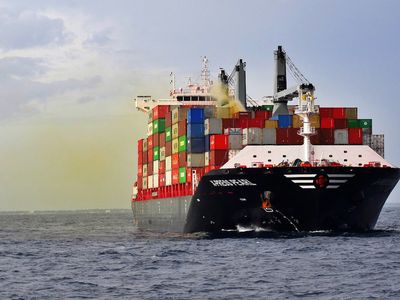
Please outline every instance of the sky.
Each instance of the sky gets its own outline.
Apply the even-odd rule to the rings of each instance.
[[[400,166],[400,142],[398,128],[400,106],[395,87],[399,85],[400,55],[400,2],[395,0],[366,1],[280,0],[251,1],[221,0],[187,1],[60,0],[0,1],[0,210],[36,210],[129,208],[131,189],[136,173],[136,141],[146,135],[146,117],[135,109],[133,99],[138,95],[151,95],[156,98],[169,96],[169,72],[175,72],[179,87],[184,85],[190,76],[194,81],[200,77],[201,57],[207,55],[214,80],[221,66],[230,71],[240,57],[247,62],[247,92],[253,99],[272,94],[273,74],[273,51],[278,45],[282,45],[301,72],[316,86],[317,103],[323,106],[358,106],[360,118],[373,118],[374,133],[385,133],[386,157],[392,164]],[[389,198],[390,202],[400,202],[400,189],[398,186]]]

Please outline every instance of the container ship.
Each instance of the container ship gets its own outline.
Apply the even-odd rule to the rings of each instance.
[[[188,233],[233,231],[241,229],[275,231],[366,231],[374,228],[384,203],[400,178],[400,170],[384,159],[384,135],[372,133],[372,119],[358,119],[358,109],[354,107],[322,107],[315,104],[314,85],[307,80],[279,45],[274,52],[275,65],[274,92],[272,96],[254,100],[246,94],[246,63],[240,58],[229,76],[222,68],[215,83],[211,81],[208,60],[204,57],[200,84],[189,81],[186,88],[175,88],[175,76],[171,73],[171,89],[169,98],[156,100],[149,96],[137,96],[135,102],[137,109],[148,114],[147,137],[138,141],[138,171],[131,202],[135,222],[139,228],[145,229]],[[287,69],[297,82],[292,88],[287,86]]]

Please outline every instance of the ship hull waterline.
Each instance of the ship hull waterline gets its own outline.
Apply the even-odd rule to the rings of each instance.
[[[214,233],[244,229],[255,230],[301,232],[325,230],[355,232],[372,230],[377,222],[381,209],[400,177],[400,168],[385,168],[333,167],[319,168],[284,167],[282,168],[239,168],[214,170],[203,176],[193,196],[158,199],[132,202],[135,223],[142,229],[188,233],[205,232]]]

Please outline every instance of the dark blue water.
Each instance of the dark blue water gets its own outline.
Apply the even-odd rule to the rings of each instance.
[[[297,297],[315,299],[400,299],[400,206],[392,204],[385,206],[375,231],[363,234],[343,234],[319,233],[286,235],[266,234],[249,238],[246,233],[241,237],[212,238],[203,236],[187,236],[176,234],[161,234],[137,231],[133,226],[131,211],[51,213],[13,214],[0,214],[0,299],[223,299],[289,299]]]

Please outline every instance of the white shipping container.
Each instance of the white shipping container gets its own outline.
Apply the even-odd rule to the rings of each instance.
[[[204,133],[205,135],[216,134],[222,134],[222,119],[212,118],[207,118],[209,119],[205,119],[204,126]]]
[[[210,153],[209,152],[205,152],[204,155],[205,159],[204,164],[205,166],[209,166],[210,157]]]
[[[142,169],[143,176],[147,176],[148,174],[147,168],[147,164],[143,164]]]
[[[228,158],[229,160],[235,157],[240,151],[241,150],[229,150],[228,153]]]
[[[147,177],[147,180],[148,188],[153,188],[153,175],[151,175]]]
[[[216,115],[216,107],[214,106],[205,106],[204,109],[204,117],[207,118],[214,118]]]
[[[165,183],[167,186],[172,185],[172,171],[170,170],[168,171],[166,171],[165,174]]]
[[[276,129],[274,128],[263,128],[262,131],[263,138],[262,139],[262,144],[267,145],[272,145],[276,144]]]
[[[158,174],[154,174],[153,177],[153,188],[158,188],[159,184],[159,176]]]
[[[243,145],[257,145],[262,144],[262,128],[244,128],[243,131]]]
[[[205,154],[203,153],[189,153],[187,156],[187,166],[190,167],[203,167],[205,162]]]
[[[224,130],[224,134],[229,135],[242,135],[242,129],[240,128],[225,128]]]
[[[160,150],[160,161],[164,161],[165,159],[165,147],[161,147]]]
[[[229,142],[229,149],[235,150],[239,150],[243,148],[242,141],[242,135],[230,135],[228,136]]]
[[[150,136],[153,134],[153,123],[149,123],[148,126],[147,135]]]
[[[154,161],[153,164],[153,174],[158,174],[159,172],[159,161]]]
[[[334,144],[342,145],[346,145],[349,144],[348,131],[348,129],[335,129],[334,132]]]
[[[148,188],[148,184],[146,183],[148,183],[147,176],[144,176],[142,180],[142,189],[147,189]]]
[[[166,171],[171,171],[172,169],[172,158],[171,156],[167,156],[165,159],[165,167]]]

